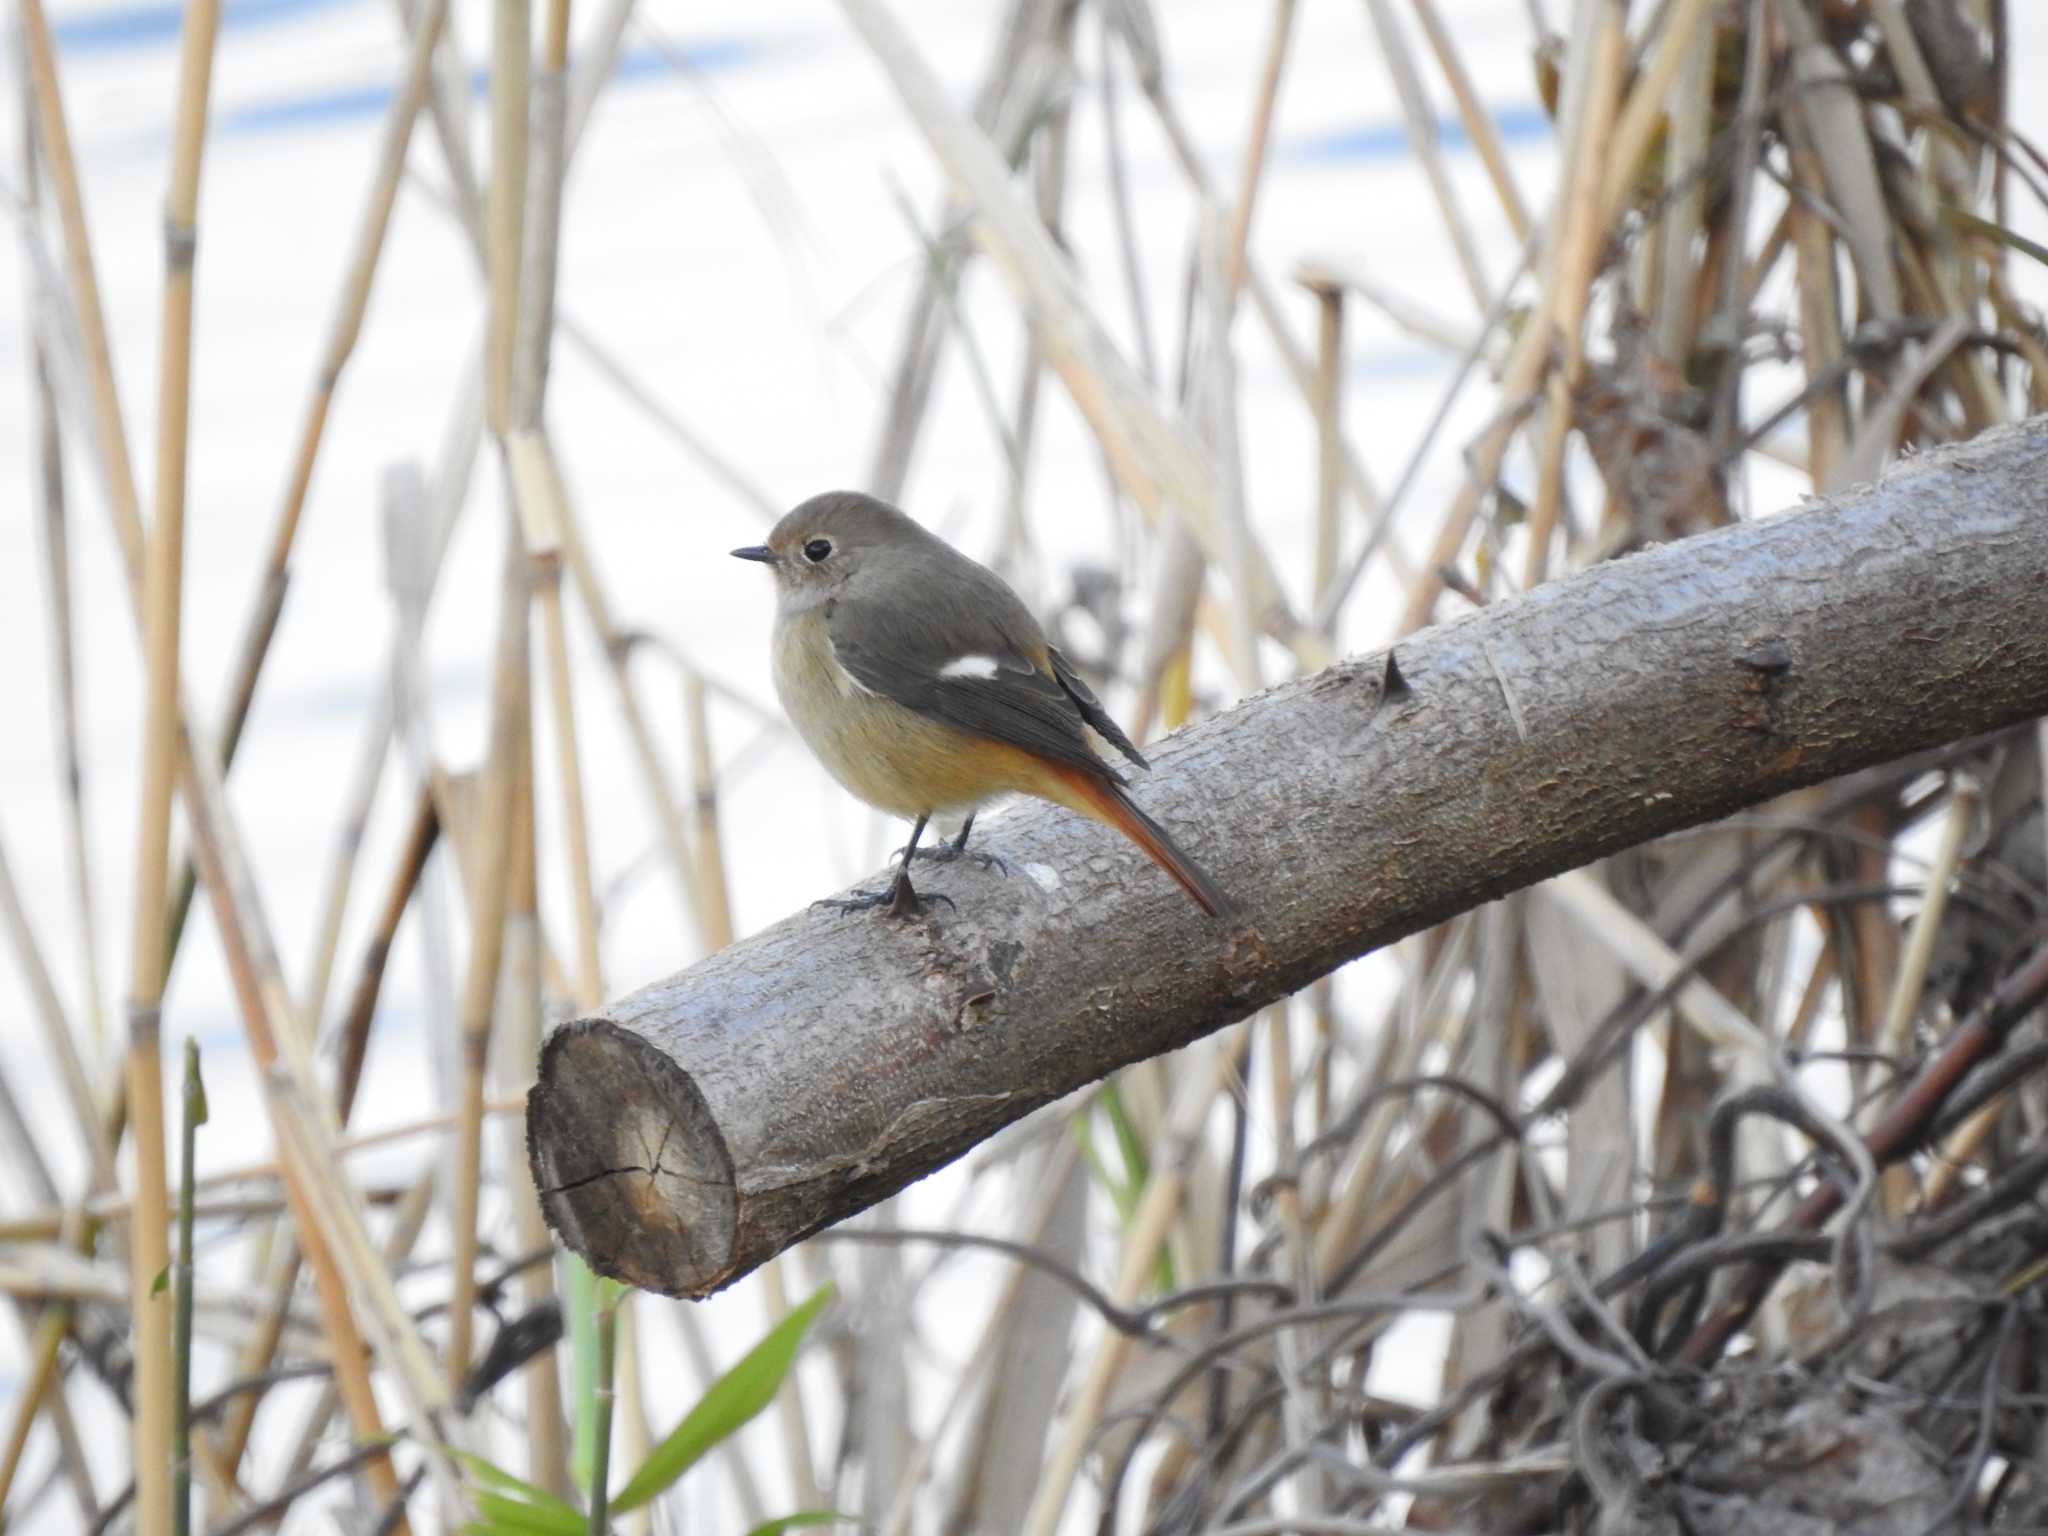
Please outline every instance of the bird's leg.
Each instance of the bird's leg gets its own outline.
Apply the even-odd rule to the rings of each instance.
[[[917,854],[917,845],[927,823],[929,815],[920,815],[915,822],[903,862],[891,883],[881,891],[857,893],[854,897],[822,899],[811,904],[815,907],[821,906],[841,911],[865,910],[880,907],[886,917],[901,918],[917,915],[926,900],[943,901],[950,907],[955,905],[949,897],[936,893],[929,898],[920,898],[909,878],[909,863]]]
[[[970,812],[956,836],[951,842],[917,850],[914,854],[902,849],[906,866],[911,856],[934,862],[951,863],[964,857],[986,868],[992,868],[1005,875],[1009,875],[1009,867],[999,856],[988,852],[969,852],[966,846],[975,818]]]

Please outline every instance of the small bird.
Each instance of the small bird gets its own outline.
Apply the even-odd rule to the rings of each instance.
[[[851,910],[882,905],[890,917],[910,916],[920,908],[908,871],[913,857],[952,860],[965,854],[975,810],[997,798],[1017,792],[1050,800],[1108,824],[1135,843],[1213,917],[1230,916],[1230,904],[1207,873],[1124,791],[1125,778],[1090,745],[1098,737],[1141,768],[1149,765],[1006,583],[886,502],[841,490],[812,497],[782,517],[764,544],[731,551],[735,557],[768,564],[777,579],[778,606],[773,638],[773,677],[784,709],[810,749],[847,790],[880,809],[915,821],[901,867],[887,890],[830,904]],[[964,811],[968,817],[951,844],[920,851],[917,844],[931,815]]]

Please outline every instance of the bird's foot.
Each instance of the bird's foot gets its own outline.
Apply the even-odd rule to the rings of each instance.
[[[947,842],[928,847],[918,847],[912,857],[917,860],[946,864],[966,860],[984,869],[992,869],[1006,876],[1011,873],[1008,863],[994,853],[964,848],[955,843]],[[904,850],[899,847],[891,857],[900,859]]]
[[[902,919],[920,915],[932,903],[943,902],[950,908],[958,909],[951,898],[939,893],[920,897],[905,872],[899,872],[896,878],[880,891],[855,893],[852,897],[822,899],[812,902],[812,907],[848,912],[881,909],[885,918]]]

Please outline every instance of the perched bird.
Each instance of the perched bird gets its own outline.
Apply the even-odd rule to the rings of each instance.
[[[909,875],[911,859],[962,857],[977,808],[1012,792],[1045,798],[1106,823],[1134,842],[1212,916],[1228,916],[1229,903],[1209,876],[1126,794],[1124,777],[1090,745],[1098,737],[1141,768],[1147,763],[1006,583],[895,508],[863,493],[829,492],[805,501],[778,521],[766,544],[731,551],[736,557],[769,564],[778,583],[772,666],[778,695],[797,732],[829,771],[856,796],[880,809],[915,821],[902,866],[887,890],[834,904],[846,908],[886,906],[888,916],[909,916],[920,904]],[[931,815],[964,811],[968,816],[952,844],[920,851],[917,844]]]

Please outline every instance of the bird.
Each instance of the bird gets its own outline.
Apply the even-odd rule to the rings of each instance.
[[[776,693],[801,739],[833,777],[867,804],[914,822],[898,873],[884,890],[822,903],[845,911],[881,907],[889,918],[911,917],[923,909],[909,874],[912,859],[992,858],[966,851],[976,812],[993,800],[1020,793],[1051,801],[1108,825],[1132,841],[1212,918],[1231,918],[1234,907],[1211,876],[1128,794],[1125,775],[1095,749],[1099,740],[1141,769],[1150,766],[1007,583],[887,502],[857,491],[831,491],[809,498],[781,517],[763,544],[732,550],[733,557],[769,566],[778,592],[771,655]],[[921,850],[918,844],[931,817],[965,812],[966,818],[953,842]]]

